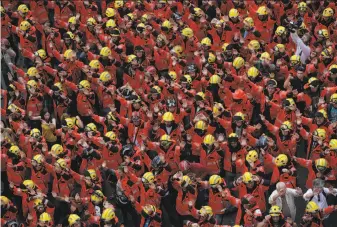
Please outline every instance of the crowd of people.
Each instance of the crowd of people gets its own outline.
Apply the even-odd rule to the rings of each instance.
[[[142,1],[112,0],[32,0],[20,1],[8,0],[1,3],[1,226],[14,227],[21,226],[38,227],[49,226],[82,227],[86,226],[119,227],[239,227],[308,227],[335,226],[333,221],[337,208],[337,5],[335,0],[278,0],[146,0]],[[308,172],[305,185],[299,184],[298,171]],[[304,211],[297,208],[299,199],[305,203]]]

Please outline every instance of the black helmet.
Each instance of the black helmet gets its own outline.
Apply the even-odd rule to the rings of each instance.
[[[123,146],[121,153],[122,158],[123,157],[126,156],[131,157],[133,156],[135,152],[132,145],[130,144],[126,144],[128,145]]]
[[[158,155],[154,157],[151,163],[151,167],[154,169],[157,169],[161,167],[162,166],[162,162],[159,156]]]

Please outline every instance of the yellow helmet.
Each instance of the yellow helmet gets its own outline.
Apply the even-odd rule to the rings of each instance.
[[[73,50],[69,49],[65,51],[63,55],[66,60],[69,60],[73,55]]]
[[[309,85],[313,83],[314,81],[318,81],[318,79],[314,77],[311,77],[308,81]]]
[[[99,190],[95,190],[91,195],[91,197],[90,197],[92,202],[97,204],[102,202],[104,197],[103,193],[101,193],[103,192]]]
[[[214,63],[216,59],[216,57],[213,53],[209,53],[208,59],[208,63]]]
[[[229,11],[229,16],[228,14],[229,18],[235,18],[239,17],[239,11],[237,9],[233,8]]]
[[[19,5],[19,7],[17,8],[17,12],[18,11],[22,13],[27,13],[29,10],[27,6],[28,5],[23,4]]]
[[[215,141],[215,139],[213,135],[209,134],[205,136],[203,140],[203,143],[206,145],[213,145],[213,144]]]
[[[105,133],[105,137],[109,138],[111,141],[115,141],[117,138],[116,134],[112,131],[108,131],[110,132]]]
[[[127,16],[128,18],[129,16],[130,20],[134,20],[135,19],[135,15],[132,13],[128,13]]]
[[[324,9],[322,14],[324,18],[325,17],[332,17],[334,14],[334,10],[331,8],[329,7]]]
[[[65,118],[64,121],[66,125],[63,125],[69,128],[70,129],[74,128],[75,124],[74,120],[71,118]]]
[[[275,32],[275,33],[277,36],[281,36],[286,33],[286,28],[283,26],[278,26]]]
[[[224,108],[222,104],[220,103],[215,103],[213,106],[212,111],[213,115],[217,116],[221,114],[220,110],[223,110]]]
[[[189,176],[188,175],[184,175],[182,178],[182,179],[180,183],[181,186],[183,187],[187,187],[191,182],[191,180]]]
[[[109,47],[103,47],[100,51],[100,55],[104,57],[107,57],[111,55],[111,51]]]
[[[59,144],[54,144],[51,149],[51,153],[57,156],[61,155],[64,151],[63,147]]]
[[[37,89],[38,87],[37,82],[34,80],[30,80],[27,82],[27,86],[29,89],[33,88]]]
[[[295,102],[292,98],[288,98],[284,101],[286,101],[288,107],[296,106]]]
[[[323,167],[327,168],[328,167],[328,163],[326,159],[324,158],[320,158],[315,160],[315,164],[316,168]]]
[[[200,213],[203,215],[213,216],[213,214],[212,207],[208,206],[202,206],[200,210]]]
[[[46,223],[47,222],[51,222],[52,220],[51,216],[49,216],[51,215],[45,212],[43,212],[39,217],[39,221],[42,222]]]
[[[205,100],[205,93],[203,92],[199,92],[195,95],[199,97],[203,100]]]
[[[114,8],[116,9],[120,8],[124,6],[124,1],[122,0],[116,0],[114,3]]]
[[[229,46],[229,43],[224,43],[222,46],[222,50],[225,51],[226,51],[228,46]]]
[[[174,46],[172,50],[173,52],[174,53],[178,55],[179,56],[181,56],[182,52],[183,54],[183,50],[182,46],[178,45],[177,45],[175,46]]]
[[[327,113],[324,109],[320,109],[320,111],[319,109],[317,113],[320,113],[321,115],[322,116],[326,119],[328,117]]]
[[[206,37],[201,40],[201,44],[206,46],[210,47],[212,43],[211,39],[207,37]]]
[[[205,122],[201,120],[197,121],[194,127],[196,129],[203,130],[203,131],[207,129],[207,126]]]
[[[55,164],[59,166],[60,168],[65,169],[68,167],[67,164],[66,160],[61,158],[57,160]]]
[[[69,24],[76,24],[76,18],[77,17],[73,16],[69,18],[68,21]]]
[[[5,8],[4,10],[3,6],[0,6],[0,13],[5,13]]]
[[[276,44],[274,48],[275,50],[281,52],[281,53],[285,52],[285,48],[284,44]]]
[[[20,108],[18,107],[13,103],[9,105],[7,109],[13,113],[19,113],[20,112]]]
[[[87,132],[93,131],[97,131],[97,128],[95,124],[94,123],[90,123],[86,125],[84,130]]]
[[[337,150],[337,139],[331,139],[329,143],[329,149],[332,150]]]
[[[127,58],[127,63],[131,63],[133,60],[137,58],[136,55],[130,54],[132,55],[128,55]]]
[[[149,215],[150,213],[151,212],[156,213],[156,207],[152,205],[147,204],[147,206],[146,204],[143,208],[143,212]]]
[[[192,29],[190,28],[184,28],[182,31],[182,35],[188,38],[194,37],[193,36],[194,34]]]
[[[238,138],[238,135],[236,133],[232,133],[227,137],[230,138]]]
[[[68,223],[70,227],[79,222],[80,222],[80,217],[76,214],[70,214],[68,218]]]
[[[337,93],[333,93],[335,94],[332,94],[330,98],[330,102],[336,103],[337,101]]]
[[[100,67],[100,62],[97,60],[92,60],[91,62],[90,60],[89,66],[94,69],[99,69]]]
[[[251,163],[253,163],[258,160],[258,154],[256,150],[251,150],[247,153],[246,158],[246,160]]]
[[[318,35],[322,36],[328,39],[329,37],[329,31],[326,29],[322,29],[318,30]]]
[[[170,21],[169,20],[165,20],[162,24],[161,27],[168,28],[166,29],[171,29],[172,27],[172,25]]]
[[[35,138],[39,138],[41,135],[41,133],[39,129],[35,128],[33,128],[30,132],[30,136]]]
[[[106,221],[104,222],[108,222],[114,219],[115,217],[115,213],[113,209],[114,208],[108,208],[104,210],[101,216],[101,220]]]
[[[276,158],[275,160],[275,164],[279,167],[287,165],[288,161],[288,156],[284,154],[279,154]]]
[[[19,147],[15,145],[12,145],[8,151],[8,152],[17,156],[19,156],[20,152],[21,151]]]
[[[5,196],[0,196],[1,205],[4,206],[2,205],[6,205],[10,203],[10,200]]]
[[[307,10],[307,6],[306,2],[300,2],[297,7],[298,10],[302,11],[306,11]]]
[[[239,69],[244,66],[245,62],[245,60],[241,57],[236,57],[233,61],[233,66],[235,69]]]
[[[321,53],[321,56],[325,57],[329,57],[332,58],[333,51],[332,47],[328,47],[328,48],[323,49]]]
[[[38,154],[34,156],[32,160],[33,162],[34,160],[37,164],[41,164],[44,159],[44,156],[42,154]]]
[[[260,49],[261,48],[260,43],[256,40],[251,40],[248,45],[248,48],[251,50],[255,50],[256,51]]]
[[[91,17],[87,19],[87,24],[90,25],[96,25],[97,24],[96,20],[92,17]]]
[[[221,184],[222,180],[220,176],[218,175],[212,175],[209,179],[209,183],[211,187],[214,186]]]
[[[271,60],[270,54],[267,52],[263,52],[260,57],[260,60]]]
[[[254,27],[254,20],[250,17],[246,17],[243,21],[244,25],[250,28]]]
[[[296,65],[300,63],[300,56],[298,55],[292,55],[290,59],[291,65]]]
[[[91,86],[90,82],[86,80],[82,80],[81,82],[80,80],[79,87],[81,89],[90,89],[91,87]]]
[[[243,183],[247,184],[252,182],[253,180],[253,174],[249,172],[245,172],[242,176],[242,179]]]
[[[260,6],[257,11],[257,14],[260,16],[268,15],[267,7],[265,6]]]
[[[21,22],[19,28],[20,26],[20,30],[25,31],[31,28],[31,24],[27,21],[23,21]]]
[[[280,129],[285,130],[292,130],[293,129],[292,124],[290,121],[285,121],[281,124]]]
[[[332,64],[329,68],[329,70],[332,74],[331,70],[332,72],[333,70],[336,71],[335,74],[337,71],[337,64]]]
[[[242,112],[238,112],[234,114],[236,115],[233,116],[233,119],[237,121],[241,120],[244,121],[245,120],[245,116]]]
[[[164,121],[170,122],[175,120],[174,115],[170,112],[165,112],[162,118],[163,122]]]
[[[107,71],[105,71],[101,73],[99,78],[101,82],[102,81],[103,83],[108,82],[112,79],[112,78],[109,72]]]
[[[171,137],[169,135],[165,134],[160,137],[160,141],[171,141]]]
[[[47,54],[45,50],[44,49],[40,49],[36,51],[38,52],[37,53],[39,57],[43,60],[47,58]]]
[[[280,207],[275,205],[271,207],[269,211],[269,214],[272,216],[277,216],[281,215],[282,212],[281,211]]]
[[[150,89],[153,90],[155,93],[160,94],[161,92],[161,88],[158,86],[154,86]]]
[[[144,29],[145,28],[145,24],[143,23],[139,23],[137,26],[137,28],[143,28]]]
[[[30,67],[27,71],[28,76],[33,77],[37,75],[38,75],[38,71],[36,67]]]
[[[115,16],[116,12],[115,13],[115,9],[111,8],[107,8],[105,12],[105,14],[107,17],[111,17]]]
[[[177,73],[174,71],[169,71],[168,75],[169,75],[170,78],[174,81],[176,81],[177,77]]]
[[[91,180],[96,180],[97,179],[97,175],[95,170],[93,169],[89,169],[88,168],[87,173]]]
[[[319,207],[316,202],[312,201],[311,201],[306,205],[306,209],[305,211],[309,213],[314,213],[318,211],[319,209]]]
[[[149,17],[148,18],[148,14],[144,14],[140,17],[142,18],[140,19],[142,23],[146,23],[147,22]]]
[[[41,199],[37,198],[38,199],[34,199],[33,204],[34,202],[34,207],[37,207],[43,205],[43,201]]]
[[[155,179],[155,178],[152,172],[147,172],[143,174],[142,178],[142,182],[145,183],[154,183]]]
[[[115,20],[111,19],[109,19],[106,23],[106,25],[105,23],[106,28],[115,28],[116,27],[116,23]]]
[[[258,69],[255,67],[253,66],[249,68],[247,74],[248,77],[251,78],[256,78],[260,73]]]
[[[319,128],[315,130],[313,134],[313,135],[318,137],[324,140],[326,137],[326,133],[325,129],[324,129]]]
[[[220,76],[219,76],[216,74],[215,74],[211,76],[209,80],[209,83],[212,84],[220,84],[221,83],[221,79]]]
[[[72,32],[69,31],[65,33],[68,34],[71,39],[74,39],[75,37],[75,36]]]
[[[194,8],[193,11],[194,11],[194,15],[198,17],[201,17],[203,12],[202,9],[198,8]]]
[[[192,77],[190,75],[186,74],[183,76],[185,78],[187,83],[191,84],[192,82]]]
[[[24,185],[26,189],[30,189],[31,190],[35,189],[36,185],[35,184],[32,180],[24,180],[22,184]]]

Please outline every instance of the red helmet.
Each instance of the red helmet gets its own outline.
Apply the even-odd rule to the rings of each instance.
[[[236,100],[243,99],[245,96],[245,92],[243,90],[239,89],[237,89],[233,94],[233,99],[238,99]]]

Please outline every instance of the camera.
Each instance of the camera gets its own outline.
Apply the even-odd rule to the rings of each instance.
[[[295,32],[295,30],[299,29],[303,22],[303,18],[301,17],[296,21],[290,21],[288,27],[288,28],[291,32]]]

